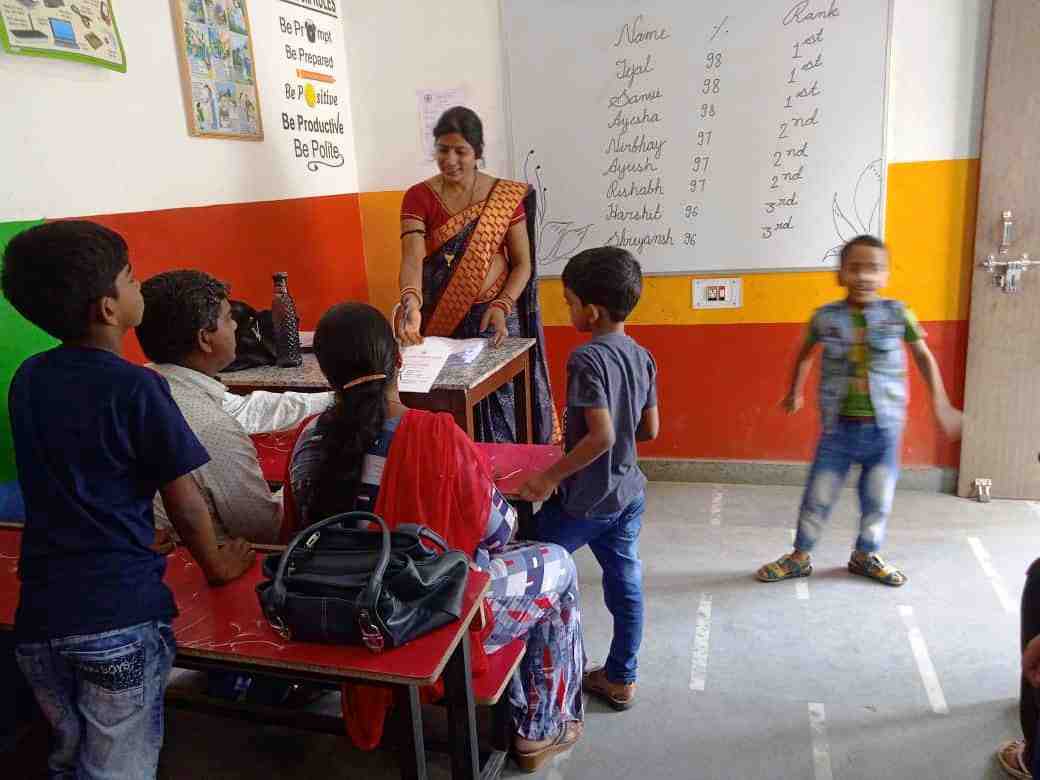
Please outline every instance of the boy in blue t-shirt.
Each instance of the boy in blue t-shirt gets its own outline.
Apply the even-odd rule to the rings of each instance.
[[[656,388],[656,365],[650,353],[625,334],[624,322],[639,301],[642,285],[640,265],[628,251],[611,246],[583,251],[568,262],[562,277],[572,322],[578,331],[593,334],[592,340],[574,351],[568,361],[565,457],[553,467],[528,481],[521,494],[528,501],[548,500],[535,518],[537,539],[562,545],[571,553],[587,543],[603,569],[604,599],[614,621],[614,636],[605,666],[588,671],[582,688],[621,711],[634,705],[638,650],[642,639],[643,615],[642,571],[638,543],[645,501],[646,479],[637,464],[636,442],[656,439],[659,427]]]
[[[49,767],[52,777],[154,778],[163,736],[163,693],[176,646],[170,624],[178,611],[163,580],[166,562],[159,548],[151,506],[156,492],[161,492],[171,520],[211,583],[223,583],[243,574],[255,556],[242,539],[218,549],[208,508],[189,474],[210,459],[179,413],[165,379],[153,371],[131,364],[120,356],[123,337],[141,321],[144,303],[121,235],[85,220],[41,224],[13,238],[3,256],[2,293],[24,317],[63,342],[60,346],[27,359],[12,378],[9,402],[17,470],[26,508],[19,567],[21,586],[15,629],[17,661],[55,733]]]

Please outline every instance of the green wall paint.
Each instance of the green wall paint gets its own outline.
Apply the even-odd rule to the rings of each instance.
[[[10,385],[14,372],[27,357],[58,344],[54,339],[21,317],[0,294],[0,373],[0,395],[3,401],[3,410],[0,416],[0,482],[10,481],[16,478],[7,398]],[[26,222],[0,222],[0,253],[11,238],[20,232],[43,221],[39,220]]]

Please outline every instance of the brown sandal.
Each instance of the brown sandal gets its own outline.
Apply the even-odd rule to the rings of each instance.
[[[1017,780],[1030,780],[1033,776],[1023,765],[1023,753],[1025,745],[1023,740],[1005,741],[1000,745],[997,751],[998,762],[1006,773]]]
[[[535,773],[553,756],[570,750],[582,736],[583,726],[582,722],[575,721],[563,725],[555,739],[544,747],[534,751],[526,752],[519,751],[514,748],[513,757],[519,769],[525,773]]]

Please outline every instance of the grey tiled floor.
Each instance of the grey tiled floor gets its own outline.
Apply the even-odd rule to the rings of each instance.
[[[584,740],[539,775],[545,778],[691,778],[697,780],[835,779],[962,780],[1003,777],[992,754],[999,740],[1017,735],[1017,614],[1006,612],[968,539],[977,538],[1016,610],[1027,565],[1040,553],[1040,513],[1028,502],[998,502],[986,506],[943,495],[899,493],[885,551],[911,578],[903,589],[889,589],[848,575],[844,567],[855,532],[854,494],[847,492],[815,557],[817,573],[807,580],[808,599],[800,598],[795,582],[761,586],[750,577],[756,567],[787,549],[800,490],[786,487],[653,484],[642,536],[647,612],[637,707],[621,715],[590,702]],[[161,778],[396,778],[393,755],[357,753],[343,739],[252,725],[193,714],[170,713]],[[594,559],[579,552],[585,633],[590,662],[602,660],[612,631]],[[899,607],[910,607],[949,712],[934,713]],[[712,600],[705,691],[689,689],[698,606],[705,595]],[[819,752],[826,751],[831,774],[814,758],[809,703],[823,705],[826,731],[815,740]],[[432,777],[449,777],[444,761],[432,758]],[[722,493],[717,525],[711,524],[714,492]]]

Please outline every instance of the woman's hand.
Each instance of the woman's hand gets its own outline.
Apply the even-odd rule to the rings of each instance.
[[[495,332],[490,341],[490,346],[495,347],[500,346],[502,342],[508,335],[505,315],[501,308],[497,306],[489,306],[486,310],[482,318],[479,332],[483,333],[490,328],[493,328]]]
[[[422,318],[421,311],[415,300],[409,297],[400,314],[398,322],[397,335],[403,346],[409,346],[421,344],[423,340],[421,333]]]

